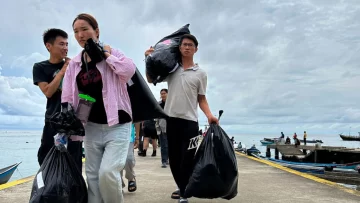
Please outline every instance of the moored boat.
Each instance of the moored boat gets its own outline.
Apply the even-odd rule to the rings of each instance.
[[[355,136],[347,135],[339,134],[339,136],[343,139],[341,140],[348,141],[360,141],[360,136]]]
[[[264,145],[272,144],[275,142],[273,141],[260,140],[261,144]]]
[[[14,172],[17,168],[19,164],[21,164],[21,162],[19,163],[13,164],[13,165],[0,169],[0,185],[3,184],[7,183],[9,179],[10,179]]]
[[[255,146],[254,144],[252,147],[246,150],[246,153],[249,155],[257,155],[261,153]]]

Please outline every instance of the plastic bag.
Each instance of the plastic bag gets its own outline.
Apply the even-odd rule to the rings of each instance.
[[[238,179],[238,170],[236,156],[231,141],[223,129],[218,125],[212,123],[207,131],[205,136],[196,153],[194,161],[195,161],[193,172],[185,191],[185,197],[189,198],[193,197],[210,199],[217,198],[221,198],[229,200],[233,198],[237,195]]]
[[[58,150],[62,151],[66,149],[67,147],[68,140],[68,136],[67,135],[62,133],[59,133],[54,136],[54,142],[55,148],[56,146]]]
[[[62,103],[61,106],[61,111],[54,114],[50,119],[50,123],[53,129],[58,133],[60,133],[70,135],[77,135],[84,136],[85,129],[81,121],[77,118],[74,110],[70,103]]]
[[[100,62],[106,58],[105,55],[103,47],[103,45],[99,42],[94,41],[92,38],[90,38],[86,41],[84,49],[85,51],[91,59],[92,61],[96,63]]]
[[[60,150],[55,146],[50,150],[45,159],[33,181],[33,185],[29,203],[87,203],[88,201],[87,189],[85,181],[81,173],[77,167],[76,164],[71,156],[67,151],[64,145],[59,145],[63,148]]]
[[[185,25],[172,34],[165,37],[158,42],[154,47],[154,52],[149,55],[146,59],[146,73],[151,79],[154,85],[157,83],[162,82],[168,75],[176,70],[179,66],[178,62],[181,56],[179,49],[179,42],[181,37],[185,34],[190,34],[189,28],[189,24]]]
[[[140,73],[137,68],[135,73],[131,79],[127,84],[127,89],[130,99],[132,111],[133,123],[141,122],[142,121],[149,120],[157,118],[166,118],[167,116],[161,107],[156,100],[149,87]]]

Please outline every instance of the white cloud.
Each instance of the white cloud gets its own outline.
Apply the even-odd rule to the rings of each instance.
[[[4,110],[10,115],[35,116],[42,116],[44,112],[45,108],[45,102],[46,100],[44,96],[39,94],[38,88],[34,86],[31,79],[23,77],[8,77],[0,76],[0,104],[3,110]]]
[[[99,4],[96,0],[68,2],[65,9],[50,1],[36,1],[24,0],[22,4],[8,3],[0,9],[0,18],[9,20],[1,22],[0,47],[2,55],[0,63],[2,69],[0,81],[0,108],[8,107],[29,116],[41,116],[45,106],[45,98],[33,84],[30,78],[32,65],[35,61],[46,59],[48,54],[42,42],[42,32],[51,27],[59,27],[69,32],[69,56],[75,56],[81,49],[74,38],[71,26],[73,20],[77,14],[83,11],[93,14],[98,20],[100,28],[100,39],[114,47],[121,49],[134,60],[142,74],[145,75],[143,57],[144,51],[164,36],[173,32],[186,23],[190,23],[190,29],[199,39],[199,49],[195,59],[208,73],[208,100],[215,115],[220,108],[225,110],[222,122],[228,130],[236,132],[276,132],[287,129],[291,132],[305,128],[320,132],[337,132],[350,127],[360,130],[360,111],[358,89],[358,82],[360,78],[360,59],[357,55],[360,49],[360,26],[357,22],[360,14],[360,5],[353,1],[296,1],[275,1],[271,0],[257,1],[214,1],[208,0],[171,2],[162,0],[152,2],[135,0],[131,1],[109,1],[105,4]],[[160,89],[167,85],[159,83],[156,87],[149,85],[158,100]],[[206,122],[204,115],[200,114],[201,125]],[[19,32],[18,25],[22,25],[21,29],[27,32]],[[25,100],[18,102],[19,95]]]
[[[20,56],[18,57],[12,62],[11,67],[12,69],[16,69],[16,68],[24,70],[25,69],[29,69],[30,66],[31,68],[33,64],[37,62],[42,61],[47,59],[47,57],[37,52],[33,52],[35,53],[32,53],[28,56]]]

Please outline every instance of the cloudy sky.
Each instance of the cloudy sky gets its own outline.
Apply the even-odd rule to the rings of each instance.
[[[78,1],[21,0],[5,2],[0,8],[0,97],[0,129],[42,129],[46,98],[32,81],[32,68],[34,63],[48,58],[48,54],[42,42],[42,32],[48,28],[55,27],[63,29],[69,33],[69,57],[75,56],[81,49],[74,37],[71,24],[77,14],[84,12],[94,15],[99,23],[102,41],[122,50],[125,54],[133,59],[140,70],[144,75],[144,51],[163,37],[173,32],[185,24],[190,23],[190,31],[199,39],[199,50],[194,60],[208,73],[208,90],[207,95],[212,111],[216,114],[219,109],[224,109],[224,114],[221,124],[229,133],[244,134],[278,134],[281,130],[288,134],[305,130],[315,134],[334,134],[349,131],[350,126],[353,134],[360,130],[360,96],[359,92],[360,72],[360,59],[358,55],[360,47],[360,2],[356,0],[351,1],[331,0],[252,0],[226,0],[222,1],[208,0],[181,0],[177,1],[155,0],[149,1],[137,0],[121,1],[110,0],[104,1],[94,0]],[[156,98],[159,98],[159,89],[166,87],[166,83],[155,86],[150,85]],[[200,123],[205,124],[207,119],[201,114]]]

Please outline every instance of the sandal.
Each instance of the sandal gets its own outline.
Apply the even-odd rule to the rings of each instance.
[[[137,189],[136,180],[134,181],[129,181],[128,184],[128,191],[131,192],[135,192]]]
[[[181,191],[177,190],[175,191],[171,194],[171,198],[174,199],[180,199],[180,192]]]

